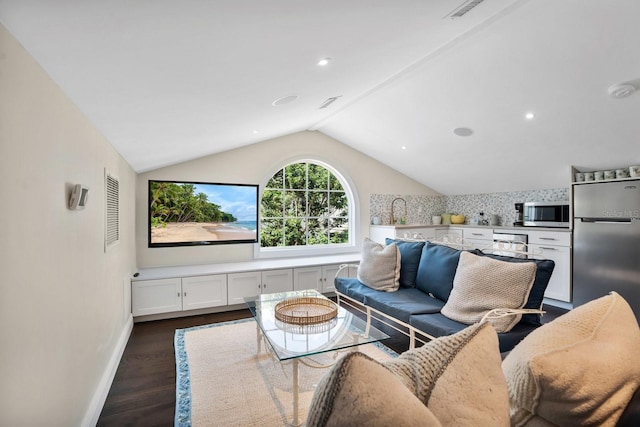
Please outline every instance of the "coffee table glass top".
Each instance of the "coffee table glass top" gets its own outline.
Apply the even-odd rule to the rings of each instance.
[[[303,357],[325,352],[338,350],[379,341],[389,338],[388,335],[371,326],[367,329],[366,322],[338,305],[338,315],[328,322],[312,325],[298,325],[285,323],[275,318],[275,305],[288,298],[307,296],[327,298],[315,290],[305,290],[259,295],[245,300],[261,331],[279,360],[285,360]]]

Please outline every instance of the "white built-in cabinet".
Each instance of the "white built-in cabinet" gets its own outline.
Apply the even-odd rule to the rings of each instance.
[[[132,282],[132,316],[137,316],[221,306],[227,305],[227,275],[208,275],[199,277],[171,278]]]
[[[293,290],[293,273],[292,269],[281,269],[279,270],[256,271],[250,272],[232,273],[228,274],[228,305],[241,304],[245,303],[245,298],[255,297],[260,294],[285,292]]]
[[[571,302],[571,234],[564,232],[532,231],[528,233],[529,249],[533,251],[539,251],[542,258],[553,260],[555,264],[554,270],[544,295],[544,297],[566,302]]]
[[[328,265],[307,267],[295,268],[293,272],[294,276],[294,290],[314,289],[322,293],[328,293],[335,292],[334,280],[340,268],[339,264]],[[341,270],[339,277],[355,277],[357,269],[352,267]]]
[[[465,244],[470,246],[476,249],[482,249],[492,247],[493,241],[493,229],[477,227],[471,228],[463,228],[463,239]]]
[[[244,305],[247,298],[252,298],[261,294],[285,292],[294,290],[314,289],[324,293],[335,292],[334,279],[342,264],[357,265],[359,256],[346,257],[332,257],[333,263],[321,264],[316,261],[306,265],[301,260],[291,261],[294,266],[297,261],[303,265],[287,268],[265,268],[264,262],[261,270],[252,270],[232,265],[181,267],[145,271],[131,282],[132,290],[132,313],[134,317],[154,315],[163,317],[176,317],[181,312],[217,307],[235,309],[240,305]],[[358,267],[349,267],[340,271],[340,277],[356,277]],[[202,269],[227,272],[217,274],[200,274]],[[279,265],[286,265],[286,261],[278,261]]]

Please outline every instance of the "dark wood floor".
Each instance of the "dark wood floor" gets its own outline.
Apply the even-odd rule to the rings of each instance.
[[[175,330],[178,329],[252,317],[247,309],[236,311],[141,323],[135,324],[98,422],[97,426],[172,426],[175,412],[175,356],[173,342]],[[408,338],[381,324],[375,326],[392,336],[384,343],[398,353],[408,349]],[[543,316],[543,322],[548,322],[567,311],[546,305],[547,314]]]

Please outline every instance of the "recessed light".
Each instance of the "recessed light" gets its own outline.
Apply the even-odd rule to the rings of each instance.
[[[252,132],[253,134],[257,134],[260,132],[257,130],[253,130]]]
[[[297,95],[289,95],[277,99],[271,103],[274,106],[278,106],[290,103],[295,101],[299,98],[298,97]]]
[[[467,137],[473,134],[473,130],[469,128],[464,127],[454,128],[453,132],[455,135],[463,137]]]
[[[328,65],[331,60],[331,58],[324,58],[320,60],[317,63],[318,66],[324,66]]]
[[[403,150],[406,150],[407,148],[407,147],[403,145],[402,147],[401,145],[401,149]]]
[[[532,112],[528,112],[525,114],[525,118],[528,120],[531,120],[535,118],[535,114]]]

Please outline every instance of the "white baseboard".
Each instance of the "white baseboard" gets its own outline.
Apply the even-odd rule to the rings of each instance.
[[[120,362],[133,328],[133,316],[129,315],[118,340],[116,347],[113,352],[108,364],[104,371],[101,379],[83,419],[82,427],[95,427],[97,423],[112,384]]]

